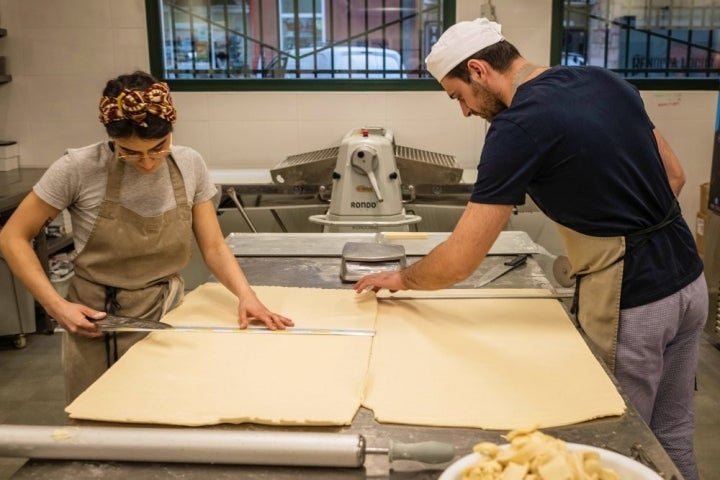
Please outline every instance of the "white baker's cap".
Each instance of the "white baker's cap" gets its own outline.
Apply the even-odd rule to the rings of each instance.
[[[430,53],[426,58],[427,69],[439,82],[449,72],[463,61],[479,51],[504,39],[501,33],[501,25],[485,18],[478,18],[472,21],[464,21],[456,23],[445,31],[433,46]]]

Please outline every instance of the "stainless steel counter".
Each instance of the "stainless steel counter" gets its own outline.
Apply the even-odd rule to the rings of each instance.
[[[79,477],[113,479],[137,478],[150,479],[170,478],[197,479],[213,478],[218,479],[240,478],[261,480],[310,478],[315,479],[436,479],[446,465],[430,466],[410,461],[395,461],[391,466],[384,455],[368,455],[364,468],[300,468],[168,463],[146,463],[82,461],[54,461],[35,459],[28,461],[14,478],[23,479],[63,479],[74,480]],[[588,444],[613,450],[631,456],[632,446],[638,444],[667,479],[681,479],[680,475],[649,429],[631,407],[623,416],[595,420],[574,425],[543,430],[568,442]],[[361,407],[350,427],[297,427],[283,429],[290,431],[353,433],[364,435],[369,447],[387,447],[390,442],[414,442],[432,440],[451,443],[455,448],[457,458],[471,452],[473,445],[481,441],[503,442],[501,435],[505,432],[466,428],[450,428],[381,424],[375,421],[371,411]],[[351,288],[351,284],[342,283],[339,276],[340,258],[334,257],[253,256],[238,258],[251,284],[329,288]],[[551,283],[538,262],[531,257],[526,264],[510,272],[490,285],[495,288],[552,288]],[[457,288],[472,288],[476,280],[491,267],[509,259],[507,255],[495,255],[487,258],[471,278],[459,284]],[[209,428],[261,431],[277,431],[278,428],[256,425],[224,425]],[[100,422],[75,422],[76,425],[108,425]],[[420,257],[408,257],[410,263],[417,261]],[[293,242],[292,234],[287,235],[287,242]]]
[[[334,233],[330,235],[323,233],[295,233],[291,234],[275,233],[259,233],[255,234],[235,233],[229,234],[226,240],[235,257],[341,257],[344,245],[348,242],[364,242],[402,245],[407,256],[423,256],[448,238],[449,232],[391,232],[389,233]],[[534,254],[539,252],[539,248],[525,231],[502,231],[490,250],[489,255]]]
[[[17,206],[22,200],[32,189],[32,188],[46,170],[45,168],[20,168],[13,170],[0,172],[0,214],[4,211],[11,209]],[[0,220],[0,224],[5,223]]]

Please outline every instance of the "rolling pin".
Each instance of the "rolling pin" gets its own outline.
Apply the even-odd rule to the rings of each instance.
[[[425,463],[442,463],[452,460],[455,452],[451,444],[436,442],[425,442],[410,444],[391,443],[389,448],[368,448],[363,435],[351,434],[300,432],[269,432],[198,429],[121,427],[87,427],[0,425],[0,457],[13,457],[50,459],[193,463],[214,463],[256,465],[334,467],[362,467],[366,454],[387,454],[390,460],[414,460]]]

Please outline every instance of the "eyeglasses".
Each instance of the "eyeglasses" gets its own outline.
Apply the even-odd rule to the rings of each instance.
[[[172,152],[168,148],[167,150],[153,151],[147,152],[144,154],[140,153],[126,154],[119,154],[118,157],[120,160],[133,162],[136,161],[142,161],[145,156],[149,157],[150,159],[155,161],[163,159],[168,156]]]

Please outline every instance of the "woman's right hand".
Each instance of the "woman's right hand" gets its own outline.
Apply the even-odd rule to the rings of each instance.
[[[90,320],[100,320],[106,316],[106,312],[100,312],[84,305],[65,301],[52,311],[48,311],[48,314],[55,320],[69,333],[91,338],[102,336],[102,331]]]

